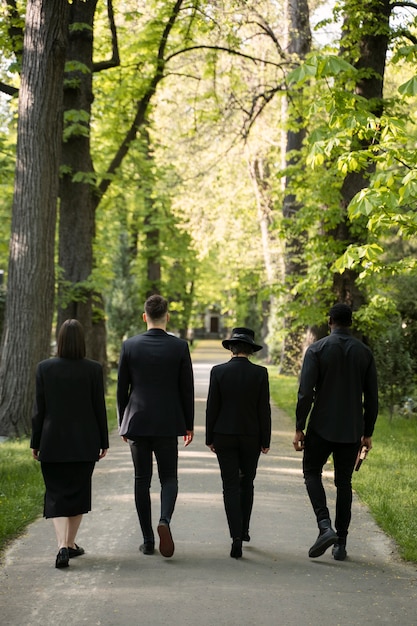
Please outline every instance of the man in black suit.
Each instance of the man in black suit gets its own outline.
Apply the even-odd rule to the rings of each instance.
[[[152,295],[146,300],[143,318],[147,325],[147,331],[123,342],[119,363],[117,393],[119,432],[125,441],[129,441],[135,470],[135,501],[144,541],[139,550],[145,554],[153,554],[155,542],[151,519],[150,489],[152,474],[152,453],[155,454],[161,486],[161,509],[158,531],[160,542],[159,548],[162,556],[169,557],[174,553],[174,544],[171,533],[170,524],[178,492],[178,436],[184,436],[184,445],[188,446],[193,438],[194,410],[194,386],[191,359],[187,342],[165,332],[169,317],[167,300],[159,295]]]
[[[309,557],[314,558],[320,556],[332,545],[334,559],[343,561],[346,557],[346,539],[351,518],[352,490],[351,481],[359,446],[365,446],[369,451],[372,446],[372,436],[378,412],[378,391],[376,370],[373,355],[367,346],[351,335],[349,328],[352,322],[352,312],[349,306],[339,303],[332,307],[329,313],[330,335],[314,343],[307,349],[302,367],[296,411],[296,431],[293,442],[296,450],[304,449],[303,470],[307,491],[315,513],[319,529],[319,536],[309,551]],[[335,524],[337,535],[332,528],[322,481],[322,469],[331,453],[333,455],[335,482],[337,491]],[[306,436],[304,430],[309,412],[310,414]]]

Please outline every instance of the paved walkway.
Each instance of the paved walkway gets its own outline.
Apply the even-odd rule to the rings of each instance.
[[[204,414],[209,370],[213,363],[225,361],[229,355],[216,343],[201,342],[193,354],[196,383],[196,435],[193,444],[180,452],[180,491],[172,527],[176,548],[173,558],[165,559],[157,553],[153,556],[144,556],[137,551],[141,540],[133,499],[132,467],[128,448],[116,434],[112,435],[109,456],[98,464],[94,477],[93,511],[85,517],[79,533],[79,543],[87,550],[85,555],[73,560],[67,571],[53,568],[56,549],[51,521],[39,519],[7,551],[0,573],[0,623],[4,626],[76,626],[84,624],[106,626],[165,626],[169,624],[185,626],[312,625],[316,626],[397,624],[408,626],[417,624],[417,568],[400,562],[392,544],[373,522],[366,509],[354,500],[353,523],[348,545],[349,558],[343,562],[335,562],[329,551],[319,559],[308,559],[307,552],[317,533],[300,470],[301,458],[291,447],[293,423],[274,408],[273,435],[270,454],[261,457],[255,487],[255,503],[251,529],[251,543],[245,544],[243,559],[236,560],[229,557],[230,544],[223,507],[220,478],[216,457],[204,446]],[[157,481],[155,477],[153,501],[156,520],[158,508]]]

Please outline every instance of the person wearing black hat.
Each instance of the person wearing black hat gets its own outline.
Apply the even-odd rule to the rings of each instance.
[[[303,470],[306,487],[319,526],[319,535],[309,551],[309,557],[314,558],[321,556],[333,544],[332,554],[335,560],[344,560],[346,556],[346,539],[351,518],[352,491],[351,480],[359,448],[364,445],[368,451],[372,446],[372,436],[378,412],[378,392],[376,368],[371,350],[362,342],[351,335],[349,328],[352,322],[352,311],[348,305],[340,303],[332,307],[329,313],[330,335],[312,344],[306,351],[301,373],[296,411],[296,431],[293,442],[295,450],[303,450]],[[337,533],[332,528],[322,480],[322,469],[331,453],[333,455],[336,492],[336,507],[335,526]],[[306,436],[304,430],[308,415],[309,419]]]
[[[232,358],[226,363],[215,366],[211,370],[206,412],[206,444],[217,456],[222,477],[224,505],[232,543],[230,556],[234,558],[242,558],[242,541],[250,541],[249,526],[254,496],[254,480],[256,475],[258,460],[261,452],[265,454],[269,451],[271,432],[271,416],[268,372],[266,368],[252,363],[247,357],[263,348],[254,342],[254,332],[249,328],[239,327],[233,329],[231,337],[222,342],[223,347],[232,352]]]

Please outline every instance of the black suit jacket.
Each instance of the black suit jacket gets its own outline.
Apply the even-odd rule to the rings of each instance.
[[[155,328],[126,340],[123,344],[119,361],[117,395],[117,404],[120,435],[129,438],[140,436],[173,436],[184,435],[187,430],[193,430],[194,422],[194,388],[193,373],[188,343],[160,329]]]
[[[97,461],[101,450],[109,447],[108,431],[102,367],[98,362],[86,359],[67,359],[55,357],[38,363],[36,375],[36,397],[35,410],[32,420],[31,448],[40,450],[39,459],[43,462],[66,462]]]
[[[260,447],[269,448],[271,433],[271,416],[268,372],[266,368],[252,363],[245,357],[233,357],[226,363],[215,366],[211,370],[206,412],[206,445],[213,444],[213,433],[249,435],[259,438]]]
[[[310,409],[309,426],[324,439],[335,442],[352,443],[359,441],[362,435],[372,436],[378,412],[378,392],[376,368],[371,350],[364,344],[352,336],[348,329],[337,328],[332,331],[330,335],[314,343],[307,349],[302,366],[296,411],[296,427],[299,431],[304,429]]]

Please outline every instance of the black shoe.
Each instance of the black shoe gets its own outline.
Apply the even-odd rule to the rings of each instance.
[[[85,554],[85,550],[81,547],[76,544],[74,544],[75,546],[75,548],[71,548],[71,547],[68,548],[69,558],[72,558]]]
[[[338,537],[334,530],[331,527],[330,520],[322,520],[318,523],[320,531],[319,535],[316,541],[310,549],[308,554],[310,558],[315,558],[320,556],[324,554],[327,549],[332,545],[336,543]]]
[[[153,555],[154,553],[154,544],[150,542],[146,542],[142,544],[141,544],[139,548],[140,552],[141,552],[145,555]]]
[[[249,542],[250,542],[250,536],[248,532],[244,532],[242,535],[242,541]]]
[[[60,549],[56,557],[56,561],[55,566],[57,568],[64,568],[69,566],[69,555],[68,548],[65,547]]]
[[[339,537],[339,539],[335,544],[332,549],[332,554],[335,560],[341,561],[345,560],[347,555],[346,548],[346,544],[345,540],[341,540]]]
[[[162,555],[163,556],[168,558],[172,556],[174,553],[175,548],[169,525],[167,522],[160,522],[157,528],[158,533],[160,541],[159,550]]]
[[[233,541],[231,549],[230,556],[237,559],[242,557],[242,539],[238,538],[234,538]]]

